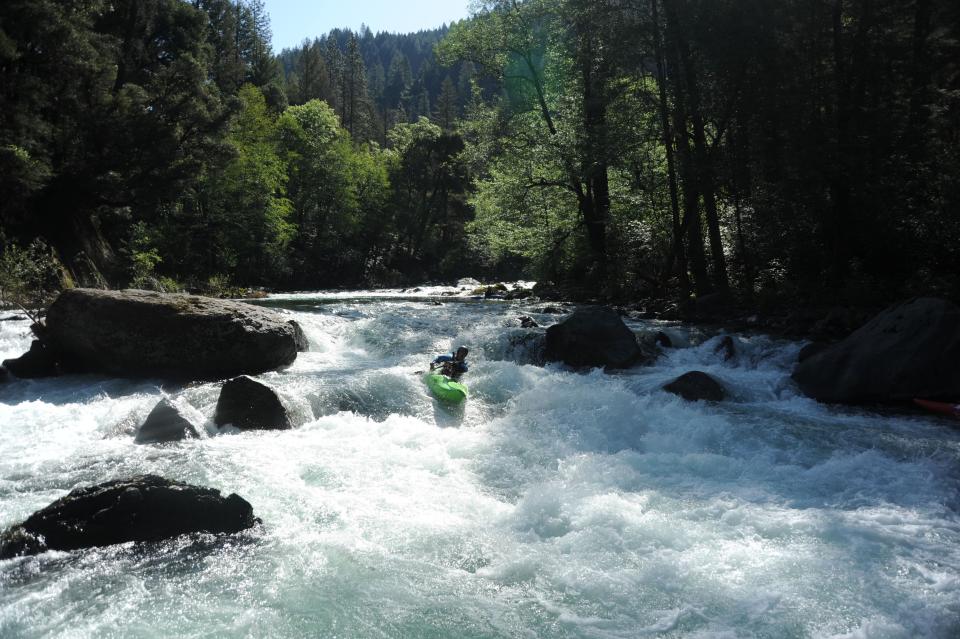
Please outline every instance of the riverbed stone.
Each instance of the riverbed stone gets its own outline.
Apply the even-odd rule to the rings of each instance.
[[[823,402],[846,403],[897,402],[915,399],[960,398],[960,308],[951,302],[934,298],[917,298],[887,309],[842,341],[808,357],[796,367],[792,377],[806,395]]]
[[[538,328],[539,324],[532,318],[528,316],[522,316],[518,318],[521,327],[527,329]]]
[[[241,430],[286,430],[292,428],[290,418],[277,393],[270,387],[247,376],[241,376],[225,383],[218,399],[214,420],[218,426],[231,425]]]
[[[134,443],[143,444],[164,443],[199,437],[198,426],[194,424],[184,410],[168,398],[163,398],[154,408],[139,429]]]
[[[627,368],[644,360],[651,361],[654,356],[640,347],[636,336],[625,324],[616,311],[606,307],[586,307],[578,310],[565,320],[547,329],[546,338],[546,360],[559,361],[574,367],[604,367],[613,369]]]
[[[731,361],[736,357],[738,352],[737,343],[732,336],[728,335],[722,338],[717,344],[714,349],[714,353],[722,357],[724,361]]]
[[[245,303],[190,295],[160,293],[134,290],[112,291],[74,289],[64,291],[49,309],[46,321],[46,340],[68,370],[79,372],[97,372],[127,377],[154,377],[184,379],[221,379],[243,374],[256,374],[290,365],[308,344],[301,328],[278,312]]]
[[[709,401],[718,402],[726,399],[727,393],[722,384],[708,374],[701,371],[691,371],[677,378],[663,387],[665,391],[681,397],[688,401]]]
[[[6,530],[0,537],[0,559],[37,554],[50,550],[69,551],[92,547],[100,547],[129,542],[154,542],[190,533],[235,533],[249,528],[257,524],[251,504],[234,493],[224,498],[218,490],[195,486],[150,475],[142,475],[78,489],[33,514],[25,521]]]

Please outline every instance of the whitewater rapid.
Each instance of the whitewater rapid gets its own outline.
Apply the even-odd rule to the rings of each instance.
[[[608,375],[540,365],[516,318],[528,314],[545,326],[563,317],[536,313],[544,304],[472,300],[461,290],[282,295],[266,301],[302,324],[312,347],[289,369],[260,377],[279,390],[298,427],[292,431],[232,433],[161,446],[135,446],[133,432],[164,394],[177,395],[211,419],[219,385],[167,386],[156,380],[119,380],[89,375],[0,385],[0,529],[18,522],[75,488],[145,472],[241,494],[264,524],[232,538],[186,537],[154,545],[129,545],[0,561],[0,637],[262,637],[583,638],[690,637],[956,638],[960,631],[960,431],[939,418],[819,405],[799,395],[788,376],[802,344],[736,334],[737,355],[728,362],[715,350],[722,336],[686,327],[631,321],[633,330],[663,330],[685,348],[670,349],[655,365]],[[415,373],[436,355],[463,343],[471,348],[470,399],[460,413],[436,404]],[[707,371],[725,384],[733,399],[721,404],[689,403],[659,390],[664,383],[689,370]],[[0,321],[0,358],[16,357],[29,346],[28,321]]]

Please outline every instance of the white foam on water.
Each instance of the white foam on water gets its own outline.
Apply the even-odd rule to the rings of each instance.
[[[370,292],[291,296],[268,303],[289,305],[312,345],[290,369],[262,376],[294,413],[298,429],[284,432],[228,432],[205,439],[155,446],[133,445],[133,431],[162,396],[173,395],[210,420],[220,385],[199,384],[180,391],[158,382],[87,377],[14,382],[0,388],[0,527],[13,524],[76,487],[145,472],[241,494],[264,522],[245,534],[219,539],[201,535],[150,545],[125,545],[0,562],[0,636],[7,637],[594,637],[956,637],[960,631],[960,435],[940,419],[821,406],[798,395],[788,376],[800,345],[739,334],[731,361],[714,352],[721,337],[693,336],[690,348],[668,350],[655,365],[611,375],[534,366],[536,345],[517,341],[516,318],[537,308],[518,303],[443,300],[443,304]],[[460,411],[431,399],[415,371],[461,343],[471,346],[470,399]],[[720,404],[688,403],[659,389],[665,382],[689,370],[707,371],[724,383],[732,399]],[[8,358],[30,346],[23,322],[0,323],[0,348]],[[543,324],[560,318],[536,315]]]

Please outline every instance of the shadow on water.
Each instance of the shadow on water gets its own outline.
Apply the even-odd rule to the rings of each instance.
[[[40,400],[45,403],[58,406],[73,404],[85,404],[105,397],[118,398],[129,397],[142,394],[156,394],[158,390],[170,393],[180,392],[191,385],[179,382],[171,382],[158,379],[140,379],[116,378],[94,375],[70,375],[60,377],[32,380],[16,380],[5,385],[0,392],[0,403],[11,405]]]
[[[69,551],[54,551],[9,560],[0,573],[0,584],[11,592],[18,587],[28,587],[40,582],[60,579],[64,573],[110,562],[124,566],[123,571],[148,576],[175,577],[205,571],[207,562],[225,554],[245,554],[255,552],[262,543],[265,525],[258,523],[253,528],[233,534],[189,533],[157,542],[127,542],[104,547],[95,547]]]
[[[452,403],[444,402],[440,400],[433,399],[435,424],[440,428],[459,428],[463,423],[465,416],[465,410],[466,402]]]

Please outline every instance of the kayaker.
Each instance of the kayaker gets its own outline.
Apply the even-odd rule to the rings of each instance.
[[[465,347],[461,346],[456,351],[449,355],[443,355],[439,356],[431,363],[430,367],[431,371],[440,369],[442,374],[454,380],[458,380],[462,375],[468,371],[468,365],[465,360],[470,350]]]

